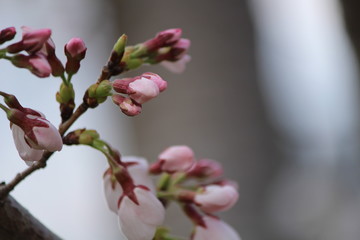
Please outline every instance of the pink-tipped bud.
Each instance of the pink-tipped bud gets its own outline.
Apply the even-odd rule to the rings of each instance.
[[[173,44],[180,39],[182,32],[183,31],[179,28],[175,29],[170,29],[163,31],[159,32],[154,38],[144,42],[144,46],[147,52],[153,52],[163,47],[169,46]]]
[[[172,146],[166,149],[158,156],[158,160],[150,167],[150,171],[153,173],[157,173],[166,172],[170,173],[186,171],[191,168],[195,161],[194,153],[193,153],[192,149],[187,146],[181,145],[177,146]]]
[[[191,238],[191,240],[217,240],[221,239],[232,240],[241,240],[240,236],[238,234],[231,226],[217,218],[212,216],[206,216],[202,218],[205,225],[206,226],[197,225]]]
[[[206,213],[211,213],[228,210],[237,202],[239,196],[238,192],[236,188],[230,185],[221,186],[217,185],[209,185],[202,188],[199,193],[197,193],[194,199],[195,203]]]
[[[148,72],[141,74],[141,77],[146,78],[154,82],[158,87],[160,92],[164,91],[167,87],[167,82],[164,80],[158,75],[154,73]]]
[[[16,31],[14,27],[8,27],[10,28],[6,28],[0,31],[0,44],[3,44],[4,42],[12,40],[16,34]]]
[[[83,59],[85,56],[87,48],[86,48],[85,44],[82,39],[78,38],[73,38],[69,40],[69,41],[65,46],[65,53],[68,58],[73,58],[79,61]]]
[[[220,163],[214,160],[208,159],[202,159],[198,161],[193,165],[193,166],[187,173],[188,178],[189,177],[202,178],[213,178],[220,177],[223,173],[223,169]]]
[[[67,57],[67,62],[65,68],[66,72],[69,74],[73,74],[77,73],[80,67],[80,61],[85,58],[87,48],[86,48],[85,44],[82,39],[78,38],[72,38],[65,46],[64,48],[65,54]]]
[[[174,60],[178,60],[182,58],[187,52],[190,47],[191,43],[192,42],[188,39],[181,38],[181,39],[174,44],[171,49],[171,53],[172,57]]]
[[[21,54],[19,54],[15,56],[11,59],[11,62],[17,67],[22,68],[26,68],[32,72],[35,75],[42,78],[47,77],[51,74],[52,70],[50,65],[47,59],[44,55],[39,53],[39,54],[32,55],[28,56]]]
[[[169,29],[162,31],[157,34],[155,38],[164,38],[166,39],[165,43],[168,44],[174,43],[175,42],[179,40],[182,34],[182,29],[178,28],[173,28],[175,29]]]
[[[142,108],[141,104],[138,103],[134,101],[130,98],[126,98],[120,95],[113,95],[112,99],[115,104],[118,105],[123,113],[129,116],[135,116],[141,113]]]
[[[134,81],[129,84],[128,93],[130,98],[140,104],[142,104],[154,98],[159,95],[159,89],[155,82],[146,78],[143,77]]]
[[[34,30],[28,27],[24,26],[23,28],[22,26],[23,34],[22,39],[21,41],[8,46],[6,50],[10,53],[17,53],[24,50],[28,52],[29,54],[33,54],[39,51],[43,48],[44,43],[50,38],[51,34],[51,30],[49,29],[42,29]]]
[[[119,93],[127,94],[128,92],[129,84],[134,81],[140,78],[125,78],[123,79],[117,79],[113,81],[112,86],[114,90],[115,91]]]

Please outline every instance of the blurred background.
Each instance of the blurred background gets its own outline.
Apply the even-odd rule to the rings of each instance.
[[[191,146],[198,157],[206,157],[218,160],[224,165],[226,177],[239,182],[240,200],[233,210],[219,215],[239,232],[244,240],[321,240],[360,240],[360,204],[358,183],[360,179],[359,156],[359,79],[357,54],[359,47],[359,2],[348,0],[272,0],[182,1],[148,0],[128,1],[114,0],[98,1],[80,0],[72,1],[20,0],[12,1],[0,0],[2,11],[0,18],[0,28],[26,25],[35,28],[51,28],[59,57],[64,61],[62,48],[71,37],[82,37],[88,48],[87,57],[82,63],[83,68],[72,80],[77,91],[76,102],[80,102],[86,88],[95,81],[116,39],[124,32],[129,36],[129,44],[135,44],[150,38],[163,29],[178,27],[183,28],[183,36],[192,40],[190,52],[192,60],[183,74],[175,75],[159,66],[144,67],[127,75],[132,77],[148,70],[157,73],[168,81],[168,89],[154,100],[144,105],[142,114],[134,118],[125,117],[109,100],[97,109],[88,111],[72,128],[96,128],[102,136],[125,155],[141,155],[153,161],[165,147],[176,144],[185,144]],[[64,239],[120,239],[116,217],[106,207],[102,189],[102,174],[106,167],[103,156],[88,147],[65,147],[49,161],[47,168],[33,174],[13,191],[13,196],[42,222]],[[61,81],[53,78],[37,79],[24,69],[16,69],[8,62],[2,61],[0,67],[1,90],[16,95],[24,105],[40,110],[56,125],[60,122],[54,96]],[[17,155],[5,115],[0,120],[1,133],[0,145],[3,150],[0,162],[0,180],[9,181],[26,166]],[[172,226],[173,233],[188,236],[191,226],[176,207],[171,207],[166,224]]]

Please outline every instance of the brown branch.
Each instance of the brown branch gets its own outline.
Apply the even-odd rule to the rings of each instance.
[[[45,226],[41,223],[24,208],[14,199],[10,196],[7,196],[4,200],[0,201],[0,239],[13,240],[25,239],[30,240],[56,240],[60,239],[57,235],[52,232]]]

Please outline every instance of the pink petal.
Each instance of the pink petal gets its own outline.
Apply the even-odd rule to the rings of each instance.
[[[137,103],[142,104],[154,98],[159,95],[159,88],[156,83],[146,78],[142,78],[130,83],[129,86],[129,92],[131,92],[131,94],[129,94],[130,98],[137,102]]]
[[[36,119],[45,123],[49,126],[47,127],[38,127],[34,126],[32,130],[34,134],[37,141],[38,148],[53,152],[56,151],[60,151],[62,148],[63,143],[62,138],[58,131],[56,127],[51,124],[50,122],[43,118],[37,117],[36,118]],[[33,115],[27,115],[28,118],[33,118]]]
[[[227,185],[223,186],[215,185],[209,185],[204,188],[204,192],[200,193],[195,196],[195,202],[200,205],[200,208],[205,212],[212,213],[220,211],[224,211],[229,209],[235,204],[238,199],[238,193],[236,189],[232,186]]]
[[[163,171],[173,172],[180,171],[185,171],[192,167],[195,161],[194,154],[192,150],[192,149],[187,146],[181,145],[177,146],[172,146],[166,149],[159,155],[158,160],[160,161],[164,161],[162,168]]]

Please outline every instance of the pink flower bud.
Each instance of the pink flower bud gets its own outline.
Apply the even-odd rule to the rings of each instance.
[[[148,72],[146,72],[139,76],[133,78],[129,78],[119,79],[114,80],[112,85],[114,90],[119,93],[127,94],[131,94],[133,90],[129,89],[129,85],[135,81],[144,78],[153,81],[157,86],[160,92],[164,91],[167,87],[167,82],[163,80],[160,76],[154,73]]]
[[[178,60],[182,58],[187,52],[190,47],[191,43],[192,42],[188,39],[186,39],[182,38],[173,45],[170,51],[171,51],[171,60]]]
[[[162,31],[157,34],[155,38],[165,38],[166,40],[165,44],[170,44],[175,42],[179,40],[182,34],[182,29],[178,28],[173,28],[175,29],[169,29]]]
[[[52,152],[61,150],[63,145],[61,136],[56,128],[47,120],[43,117],[36,115],[28,114],[15,109],[11,109],[11,114],[7,116],[12,123],[11,127],[13,132],[13,136],[15,144],[21,158],[26,161],[36,161],[40,160],[43,150],[46,150]]]
[[[17,53],[24,50],[28,52],[29,54],[33,54],[41,50],[45,42],[50,38],[51,34],[51,30],[49,29],[44,29],[34,30],[28,27],[24,26],[23,28],[22,26],[23,34],[22,39],[21,41],[8,46],[6,50],[10,53]]]
[[[22,68],[26,68],[32,72],[35,75],[42,78],[47,77],[51,74],[52,70],[50,65],[48,61],[44,55],[39,53],[32,55],[28,56],[21,54],[15,55],[11,60],[12,63],[17,67]]]
[[[131,78],[115,79],[112,84],[114,90],[119,93],[127,94],[129,91],[128,92],[129,84],[132,82],[140,78],[138,77],[136,78]]]
[[[159,173],[163,171],[170,173],[178,172],[181,171],[185,171],[191,168],[195,161],[194,154],[191,148],[190,147],[181,145],[182,146],[172,146],[164,150],[158,157],[158,161],[153,164],[149,170],[153,173]]]
[[[227,185],[223,186],[215,185],[208,185],[203,188],[201,192],[197,193],[194,199],[195,202],[204,212],[211,213],[228,210],[237,202],[238,198],[238,192],[233,186]]]
[[[187,176],[191,177],[202,178],[215,178],[221,176],[223,173],[223,169],[220,163],[216,161],[209,159],[201,159],[195,163],[191,169],[187,172]]]
[[[65,45],[64,50],[67,57],[67,62],[65,66],[65,69],[68,74],[73,74],[77,73],[80,67],[80,61],[85,58],[87,48],[86,48],[85,44],[82,39],[78,38],[73,38]]]
[[[126,195],[122,198],[118,212],[119,225],[122,232],[128,240],[148,240],[153,239],[157,227],[163,223],[165,214],[165,209],[161,203],[152,192],[146,189],[140,187],[136,187],[134,191],[138,204],[137,204],[128,197]]]
[[[158,87],[160,92],[163,92],[167,87],[167,82],[163,80],[160,76],[154,73],[148,72],[141,74],[141,77],[146,78],[154,82]]]
[[[175,61],[162,61],[161,63],[165,68],[174,73],[181,73],[185,71],[186,65],[189,61],[190,63],[191,57],[188,55],[183,55],[179,60]]]
[[[16,31],[14,27],[8,27],[10,28],[6,28],[0,31],[0,44],[3,44],[4,42],[12,40],[16,34]]]
[[[231,226],[226,223],[215,217],[210,216],[206,216],[202,218],[204,222],[206,226],[207,227],[199,226],[201,225],[196,226],[195,230],[192,237],[191,236],[191,240],[218,240],[222,239],[231,240],[241,240],[240,236],[238,234]]]
[[[85,44],[82,39],[78,38],[73,38],[69,40],[69,41],[65,46],[65,53],[68,58],[72,58],[78,60],[78,61],[82,60],[85,56],[87,48],[86,48]]]
[[[129,84],[128,93],[129,91],[129,97],[135,101],[140,104],[142,104],[154,98],[159,95],[159,89],[155,82],[146,78],[143,77],[134,81]]]
[[[183,31],[179,28],[175,29],[170,29],[163,31],[159,32],[155,37],[155,38],[149,40],[145,42],[144,42],[143,46],[146,48],[147,52],[153,52],[159,49],[160,48],[172,45],[173,44],[180,39],[182,32]]]
[[[114,103],[118,105],[123,113],[129,116],[135,116],[141,113],[142,108],[141,104],[138,103],[134,101],[130,98],[126,98],[120,95],[113,95],[112,98]]]

